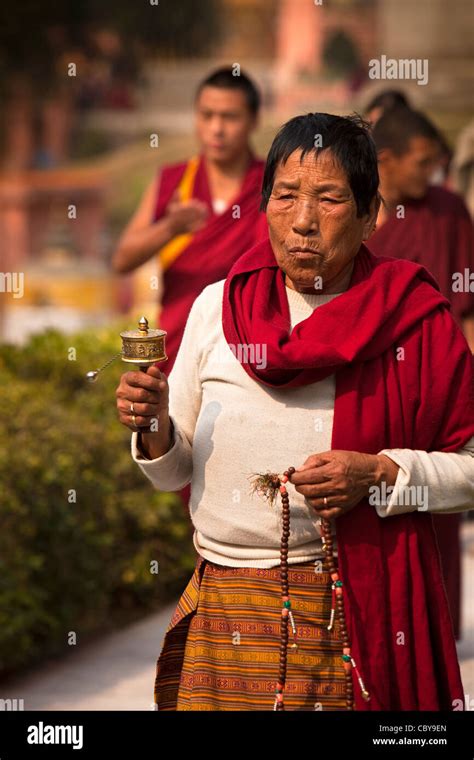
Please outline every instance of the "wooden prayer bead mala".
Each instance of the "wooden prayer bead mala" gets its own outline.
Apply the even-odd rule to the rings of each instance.
[[[279,670],[274,707],[276,711],[284,710],[283,693],[286,681],[288,642],[288,621],[291,624],[294,640],[291,648],[297,648],[296,631],[289,592],[288,571],[288,541],[290,533],[290,517],[289,496],[285,485],[295,471],[295,467],[290,467],[283,473],[283,477],[269,473],[265,475],[257,475],[254,481],[254,489],[272,500],[279,489],[282,505],[282,531],[280,551],[280,565],[282,608],[280,633]],[[345,617],[343,594],[343,583],[340,579],[333,549],[333,540],[330,520],[321,517],[321,537],[323,545],[325,570],[329,572],[332,582],[332,606],[328,630],[332,630],[337,615],[341,632],[343,652],[342,657],[345,674],[346,696],[346,706],[348,710],[354,710],[354,703],[352,670],[354,670],[364,700],[369,701],[370,697],[351,652]]]
[[[370,695],[366,688],[356,664],[351,654],[351,650],[345,618],[343,595],[343,583],[340,579],[333,549],[333,540],[330,520],[321,517],[321,534],[325,556],[326,569],[330,574],[332,582],[332,604],[331,615],[328,630],[332,630],[336,613],[339,620],[340,630],[343,640],[343,652],[342,657],[345,671],[346,689],[346,705],[348,710],[354,710],[352,671],[353,668],[358,681],[363,699],[369,701]]]

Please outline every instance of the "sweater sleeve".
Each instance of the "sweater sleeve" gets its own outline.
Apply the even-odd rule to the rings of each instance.
[[[190,311],[175,362],[168,378],[169,390],[169,414],[173,429],[172,446],[164,455],[155,459],[147,459],[139,447],[138,431],[131,432],[131,454],[133,459],[156,489],[164,491],[179,491],[191,481],[193,468],[192,445],[196,423],[201,405],[200,363],[202,355],[201,349],[205,335],[201,307],[201,296],[197,297]]]
[[[415,511],[427,511],[435,513],[455,513],[474,508],[474,436],[462,448],[455,452],[431,452],[407,449],[385,449],[379,452],[393,460],[400,468],[393,489],[387,488],[386,493],[382,492],[370,498],[380,517],[392,516]]]

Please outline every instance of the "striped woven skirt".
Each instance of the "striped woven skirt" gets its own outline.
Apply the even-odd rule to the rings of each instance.
[[[157,710],[273,710],[279,666],[281,604],[280,567],[263,569],[217,565],[199,555],[194,572],[179,601],[166,632],[163,647],[157,662],[154,695]],[[289,626],[287,673],[284,695],[285,710],[346,710],[345,679],[342,657],[342,640],[337,619],[331,632],[327,628],[330,620],[332,595],[330,574],[321,569],[321,560],[289,565],[288,577],[290,596],[296,631],[296,640]]]

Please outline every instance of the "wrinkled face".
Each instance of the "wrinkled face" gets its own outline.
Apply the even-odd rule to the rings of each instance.
[[[380,170],[385,182],[389,184],[401,198],[414,199],[423,198],[427,191],[434,170],[438,168],[441,156],[441,151],[439,142],[420,136],[409,139],[407,151],[400,156],[395,155],[388,149],[380,154]]]
[[[201,90],[196,103],[196,130],[198,139],[207,158],[213,161],[225,163],[231,161],[248,148],[249,137],[256,124],[256,119],[251,113],[248,107],[245,94],[242,90],[235,90],[206,86]]]
[[[271,245],[279,266],[285,273],[285,282],[289,287],[302,292],[337,292],[337,284],[346,274],[363,240],[369,237],[376,219],[379,203],[375,198],[369,215],[358,218],[356,203],[345,172],[334,159],[330,150],[326,149],[317,155],[314,151],[307,153],[300,164],[301,149],[292,153],[285,164],[280,164],[275,171],[273,187],[266,211]]]

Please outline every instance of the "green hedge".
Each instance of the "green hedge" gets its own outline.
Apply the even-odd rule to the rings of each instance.
[[[31,338],[24,347],[0,346],[0,594],[0,674],[5,674],[68,649],[68,632],[76,631],[78,643],[98,632],[112,628],[176,598],[193,569],[196,555],[192,545],[190,520],[178,494],[158,493],[136,466],[130,456],[130,431],[118,422],[115,390],[126,365],[119,360],[106,369],[92,385],[85,380],[86,371],[98,367],[120,349],[119,331],[131,327],[121,323],[105,330],[80,332],[71,337],[51,329]],[[150,563],[157,560],[159,571],[153,574]],[[70,348],[76,350],[76,360],[68,360]],[[76,503],[69,501],[72,488],[76,493]]]

